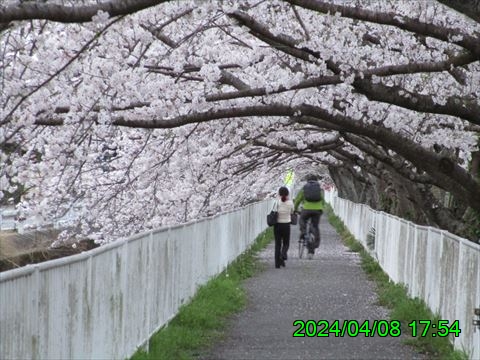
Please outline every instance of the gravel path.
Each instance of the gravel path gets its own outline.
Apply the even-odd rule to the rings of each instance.
[[[335,320],[357,320],[360,324],[367,320],[388,320],[388,311],[376,304],[376,296],[373,283],[368,280],[360,267],[358,254],[352,253],[342,244],[338,235],[323,215],[320,229],[323,240],[313,260],[299,259],[297,250],[298,226],[292,227],[292,238],[286,268],[274,269],[273,243],[268,246],[259,256],[267,269],[245,282],[249,301],[247,309],[232,318],[224,341],[215,345],[205,359],[408,359],[416,358],[423,359],[422,355],[415,353],[412,348],[402,344],[401,338],[375,336],[366,338],[363,334],[356,337],[292,337],[298,326],[293,326],[294,320],[326,320],[331,323]]]

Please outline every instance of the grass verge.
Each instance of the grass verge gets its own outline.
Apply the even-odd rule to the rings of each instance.
[[[406,288],[400,284],[396,284],[390,280],[388,276],[382,269],[376,260],[370,256],[348,230],[340,219],[335,215],[330,207],[326,207],[329,223],[334,227],[345,243],[352,251],[360,253],[362,267],[368,277],[376,283],[379,304],[390,309],[390,319],[400,321],[402,334],[408,334],[409,338],[405,342],[410,345],[414,346],[418,352],[425,354],[430,358],[440,359],[467,360],[469,356],[464,352],[455,350],[447,337],[432,336],[433,333],[437,333],[437,329],[429,329],[424,333],[425,325],[417,323],[417,334],[414,338],[412,335],[412,328],[407,325],[413,321],[426,320],[430,320],[432,324],[437,324],[441,317],[437,314],[433,314],[424,301],[418,298],[412,299],[408,297]]]
[[[221,338],[229,316],[243,309],[246,304],[246,295],[241,285],[242,281],[252,276],[261,268],[254,255],[265,247],[273,238],[273,232],[270,228],[258,236],[251,248],[241,255],[228,266],[226,270],[199,288],[196,294],[189,303],[182,306],[175,318],[170,321],[168,325],[157,332],[149,341],[149,352],[139,351],[133,355],[132,360],[161,359],[190,359],[205,352],[214,341]]]

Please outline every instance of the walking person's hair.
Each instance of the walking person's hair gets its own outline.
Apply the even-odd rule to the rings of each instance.
[[[278,192],[281,197],[281,201],[284,202],[286,201],[289,194],[289,192],[288,188],[284,187],[280,187],[279,192]]]

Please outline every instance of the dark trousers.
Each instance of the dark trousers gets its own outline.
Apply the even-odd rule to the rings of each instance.
[[[283,258],[286,257],[289,246],[290,240],[290,223],[278,223],[274,225],[275,247],[275,266],[278,267],[284,262]]]
[[[301,235],[302,237],[306,231],[306,224],[309,218],[311,219],[315,240],[314,244],[308,244],[308,252],[314,254],[314,249],[319,247],[320,242],[320,238],[319,223],[322,212],[321,210],[307,210],[303,209],[300,215],[299,223]]]

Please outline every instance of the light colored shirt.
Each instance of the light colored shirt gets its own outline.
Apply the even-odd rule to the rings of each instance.
[[[278,215],[277,222],[280,223],[290,223],[291,221],[291,213],[293,213],[294,209],[294,205],[292,201],[288,199],[284,202],[282,202],[280,198],[277,201],[277,209]]]

